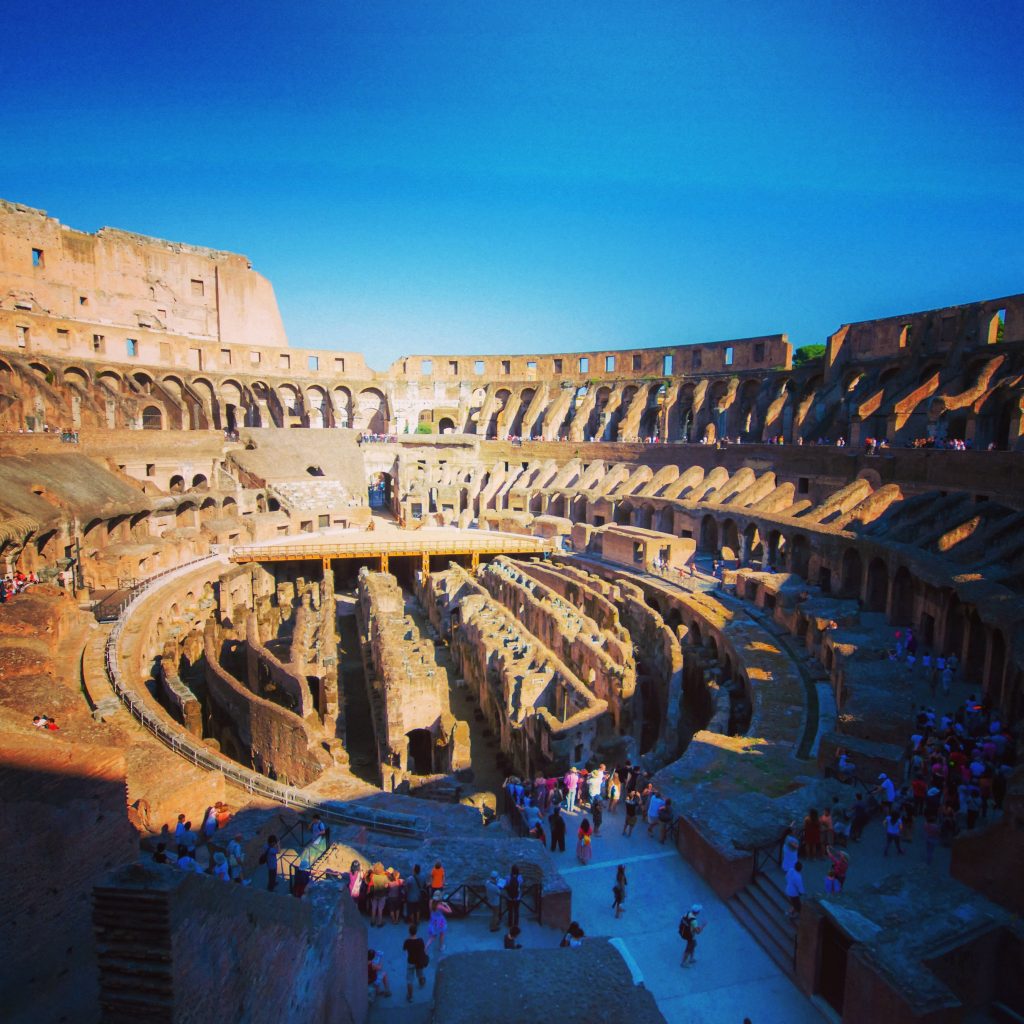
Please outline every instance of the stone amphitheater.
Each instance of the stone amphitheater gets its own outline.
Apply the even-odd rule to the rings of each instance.
[[[561,1021],[808,1020],[949,1022],[1022,1019],[1024,775],[1015,768],[1024,704],[1024,294],[839,326],[816,358],[800,359],[783,334],[652,349],[496,357],[412,354],[375,373],[359,353],[290,348],[271,285],[243,256],[106,228],[88,235],[22,204],[0,201],[0,569],[39,580],[0,604],[3,848],[5,1021],[521,1021],[534,1006]],[[880,808],[862,845],[849,847],[850,883],[838,896],[809,885],[797,920],[788,919],[778,863],[786,830],[812,807],[846,809],[884,774],[902,786],[919,774],[923,705],[951,718],[933,734],[976,738],[981,774],[1006,792],[980,820],[966,820],[926,865],[922,832],[905,862],[881,860]],[[675,808],[666,847],[623,839],[613,819],[591,868],[536,842],[506,783],[629,764]],[[368,987],[363,962],[370,947],[386,949],[396,995],[403,996],[402,925],[374,933],[344,885],[352,861],[446,866],[452,944],[411,1004],[394,1008]],[[153,861],[160,841],[173,853],[179,813],[198,831],[219,802],[231,820],[199,845],[203,868],[240,836],[248,886]],[[496,948],[481,901],[490,872],[524,868],[523,957]],[[722,911],[706,939],[714,985],[678,968],[677,920],[693,897]],[[634,884],[635,918],[613,919],[605,908],[617,861],[628,861],[658,892]],[[558,942],[573,919],[585,926],[591,967],[581,972]],[[278,888],[268,892],[260,856],[271,833],[281,836]],[[310,832],[314,813],[331,827],[325,843]],[[951,684],[935,674],[940,657],[957,667]],[[836,773],[840,751],[856,768]]]

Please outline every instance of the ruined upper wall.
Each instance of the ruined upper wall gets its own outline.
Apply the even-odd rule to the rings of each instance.
[[[382,376],[388,379],[421,381],[444,380],[464,380],[481,384],[502,380],[515,381],[603,381],[639,379],[749,370],[787,369],[791,368],[792,350],[785,333],[748,338],[677,346],[513,356],[410,355],[397,359]]]
[[[840,364],[892,357],[907,353],[919,358],[945,354],[961,348],[976,348],[1000,342],[1024,341],[1024,294],[1006,297],[842,325],[828,340],[825,365],[830,368]]]
[[[93,234],[73,230],[42,211],[0,200],[0,302],[6,307],[92,324],[156,330],[193,338],[280,347],[288,344],[271,283],[253,270],[249,261],[242,255],[157,239],[106,227]]]

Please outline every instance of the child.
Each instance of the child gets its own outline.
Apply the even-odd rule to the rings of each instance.
[[[824,885],[826,895],[838,895],[841,890],[841,886],[839,880],[836,876],[835,867],[829,869]]]
[[[431,903],[431,911],[428,923],[428,938],[426,946],[428,950],[436,938],[438,942],[439,953],[443,955],[447,923],[445,915],[451,913],[451,907],[441,899],[433,899]]]

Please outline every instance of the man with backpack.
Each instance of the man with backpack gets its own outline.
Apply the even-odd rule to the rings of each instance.
[[[509,875],[504,887],[504,894],[508,909],[508,922],[510,927],[514,926],[518,927],[523,883],[523,877],[519,872],[518,865],[513,864],[511,868]]]
[[[681,919],[679,925],[679,935],[686,943],[682,959],[681,966],[686,967],[696,963],[695,956],[697,937],[702,930],[702,925],[698,922],[698,917],[702,910],[702,904],[695,903]]]

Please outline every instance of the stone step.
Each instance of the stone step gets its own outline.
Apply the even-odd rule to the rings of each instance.
[[[781,921],[774,910],[769,911],[752,896],[749,887],[740,891],[728,901],[729,908],[782,971],[791,978],[795,978],[795,928],[783,914]]]

